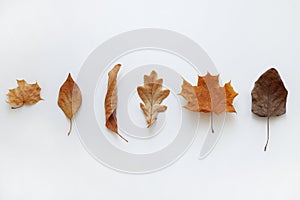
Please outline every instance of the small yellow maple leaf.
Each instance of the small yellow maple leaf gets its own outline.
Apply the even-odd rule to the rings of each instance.
[[[10,108],[14,109],[19,108],[23,106],[24,105],[32,105],[40,101],[41,100],[43,100],[40,95],[41,88],[39,87],[38,83],[33,84],[29,84],[24,80],[17,80],[18,87],[14,89],[10,89],[8,95],[7,93],[8,99],[7,103],[12,107]]]

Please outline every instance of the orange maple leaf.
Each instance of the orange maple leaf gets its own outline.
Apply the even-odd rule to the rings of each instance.
[[[230,81],[222,87],[219,84],[219,75],[214,76],[208,73],[204,76],[198,76],[198,82],[197,86],[193,86],[189,83],[183,79],[182,90],[179,95],[183,96],[188,102],[184,107],[189,110],[196,112],[203,112],[207,113],[209,112],[219,114],[223,112],[236,112],[234,106],[232,105],[234,98],[239,94],[234,91]]]

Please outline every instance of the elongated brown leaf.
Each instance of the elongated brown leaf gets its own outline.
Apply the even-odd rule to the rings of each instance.
[[[280,116],[286,113],[286,104],[288,92],[285,87],[283,83],[277,70],[273,68],[271,68],[263,74],[260,77],[255,83],[254,89],[253,89],[251,94],[252,96],[252,112],[257,115],[261,117],[267,117],[267,141],[263,151],[266,151],[268,145],[269,139],[269,121],[270,117]]]
[[[148,126],[149,127],[153,125],[153,124],[157,119],[158,113],[160,112],[164,112],[167,108],[168,107],[164,105],[160,105],[163,100],[169,95],[170,91],[171,90],[165,89],[167,90],[162,90],[162,86],[163,80],[161,79],[157,79],[157,73],[153,70],[149,76],[145,75],[144,78],[144,86],[141,86],[137,88],[138,93],[140,97],[144,103],[140,103],[140,107],[143,111],[145,115]]]
[[[7,93],[8,99],[7,103],[10,104],[10,105],[12,109],[16,109],[21,107],[24,105],[32,105],[40,101],[41,100],[43,100],[40,95],[41,88],[39,87],[38,83],[33,84],[29,84],[24,80],[17,80],[18,87],[14,89],[10,89],[8,95]]]
[[[71,74],[69,74],[66,81],[64,83],[61,87],[59,93],[58,100],[58,104],[59,106],[65,114],[68,119],[70,120],[70,130],[69,128],[68,136],[69,136],[72,130],[72,119],[74,115],[79,109],[81,105],[82,101],[82,97],[80,89],[76,83],[74,81],[71,76]]]
[[[106,124],[106,126],[107,128],[115,133],[125,141],[128,142],[123,136],[118,133],[118,127],[116,113],[117,105],[118,101],[117,92],[117,76],[119,71],[121,67],[121,64],[118,64],[114,66],[114,67],[108,74],[109,78],[108,79],[107,93],[106,94],[104,106],[105,106]]]

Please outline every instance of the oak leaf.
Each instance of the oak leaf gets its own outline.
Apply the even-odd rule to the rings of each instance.
[[[286,113],[286,104],[288,92],[283,83],[277,70],[272,68],[263,73],[256,82],[251,94],[252,98],[252,112],[257,115],[261,117],[267,117],[267,141],[264,150],[266,152],[269,141],[269,121],[270,117],[280,116]]]
[[[118,64],[113,67],[113,68],[108,74],[108,82],[107,91],[104,104],[105,108],[106,123],[106,127],[110,130],[112,131],[120,137],[125,141],[128,142],[128,140],[124,138],[120,133],[119,135],[118,128],[116,112],[118,102],[117,91],[117,76],[119,71],[121,67],[121,64]]]
[[[231,82],[226,83],[222,88],[219,84],[219,75],[214,76],[208,73],[204,76],[198,76],[198,83],[196,86],[192,86],[191,84],[184,80],[183,79],[182,89],[179,95],[183,96],[187,100],[187,104],[183,107],[191,111],[198,112],[211,113],[211,119],[213,118],[213,113],[218,115],[224,112],[237,112],[232,104],[234,99],[239,93],[236,93],[231,85]],[[212,120],[211,121],[211,129],[214,133],[213,125]]]
[[[23,106],[24,105],[32,105],[40,101],[41,100],[43,100],[40,95],[41,88],[39,87],[38,83],[33,84],[29,84],[24,80],[17,80],[18,87],[14,89],[10,89],[8,95],[7,93],[8,99],[7,103],[12,107],[10,108],[14,109],[19,108]]]
[[[82,102],[82,97],[81,92],[79,87],[74,81],[70,73],[69,74],[66,80],[61,87],[59,93],[58,100],[58,104],[66,116],[70,121],[70,127],[68,132],[68,136],[69,136],[72,130],[72,121],[73,117],[77,112],[81,106]]]
[[[168,107],[164,105],[160,105],[165,98],[169,95],[170,91],[169,89],[162,90],[162,87],[163,79],[157,79],[157,73],[154,71],[152,71],[149,76],[145,75],[144,76],[144,86],[139,86],[137,89],[138,93],[140,97],[144,103],[140,103],[140,107],[142,110],[146,118],[146,121],[148,125],[148,127],[151,127],[156,120],[159,112],[164,112],[167,108]]]

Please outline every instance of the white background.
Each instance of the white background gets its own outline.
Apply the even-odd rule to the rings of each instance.
[[[24,1],[0,0],[0,200],[20,199],[25,200],[52,200],[147,199],[173,199],[238,200],[279,199],[292,200],[300,198],[300,138],[299,129],[300,93],[299,88],[300,44],[299,40],[300,32],[300,3],[296,0],[243,1],[233,0],[192,1],[162,0],[145,1],[135,0],[80,1],[32,0]],[[93,49],[106,40],[117,34],[130,30],[146,27],[166,28],[186,35],[201,45],[213,60],[224,81],[232,80],[232,84],[239,93],[235,103],[238,115],[232,114],[227,118],[222,137],[212,154],[204,160],[197,160],[202,140],[198,139],[184,156],[171,167],[153,174],[141,175],[131,175],[119,173],[109,169],[96,162],[83,148],[75,131],[67,138],[68,121],[57,106],[57,94],[60,86],[70,71],[76,77],[84,61]],[[251,114],[251,92],[254,82],[270,66],[276,66],[280,73],[289,92],[287,110],[287,115],[271,120],[271,137],[270,146],[267,153],[263,152],[266,128],[264,119],[259,119]],[[30,107],[24,107],[18,110],[11,110],[5,102],[8,89],[16,87],[16,78],[33,82],[38,81],[42,89],[42,97],[46,100]]]

